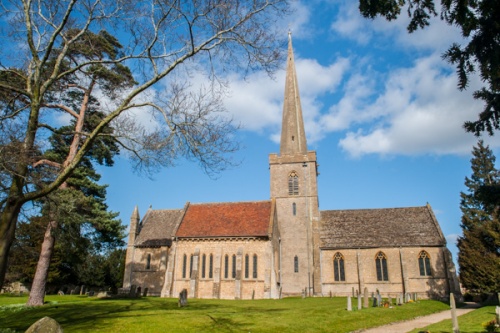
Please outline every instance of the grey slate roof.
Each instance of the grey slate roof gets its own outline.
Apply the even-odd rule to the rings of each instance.
[[[446,241],[430,206],[430,204],[422,207],[371,209],[347,210],[337,210],[321,211],[320,247],[332,249],[355,248],[390,247],[429,246],[446,246]]]
[[[135,246],[140,247],[170,246],[173,238],[184,213],[184,209],[170,210],[155,210],[149,209],[141,223],[139,233],[135,241]]]

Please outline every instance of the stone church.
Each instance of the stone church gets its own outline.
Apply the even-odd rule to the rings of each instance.
[[[319,296],[345,296],[368,289],[370,293],[379,290],[383,296],[394,296],[404,293],[418,294],[418,298],[436,298],[460,292],[454,265],[443,234],[430,205],[417,207],[347,210],[319,210],[316,151],[308,151],[290,35],[289,37],[280,152],[269,154],[270,182],[270,200],[250,202],[206,203],[186,203],[183,208],[159,210],[149,209],[141,219],[136,206],[131,217],[123,289],[140,288],[142,293],[167,297],[177,297],[183,289],[187,289],[189,297],[202,298],[243,299],[277,298],[305,294]]]

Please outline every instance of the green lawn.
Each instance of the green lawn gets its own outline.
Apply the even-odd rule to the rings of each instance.
[[[486,330],[483,326],[483,324],[492,320],[495,319],[495,306],[486,306],[464,315],[458,317],[459,328],[461,333],[479,333],[486,332]],[[410,333],[417,333],[423,331],[428,331],[432,333],[450,333],[452,326],[451,319],[449,319],[423,328],[417,329]],[[497,329],[497,332],[500,332],[500,330]]]
[[[373,308],[349,312],[345,310],[346,298],[288,298],[280,300],[249,300],[239,301],[217,300],[189,300],[189,306],[185,308],[178,308],[176,299],[148,297],[137,299],[99,299],[82,296],[47,296],[46,301],[51,302],[43,307],[33,308],[25,308],[14,304],[26,302],[26,297],[12,297],[0,296],[0,333],[2,328],[17,332],[23,332],[34,322],[43,316],[49,316],[57,320],[62,326],[65,333],[78,332],[260,332],[348,332],[412,318],[448,309],[448,305],[437,301],[422,301],[392,308]]]

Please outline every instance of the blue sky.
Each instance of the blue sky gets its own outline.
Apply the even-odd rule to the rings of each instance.
[[[441,59],[441,55],[452,42],[463,42],[458,31],[435,18],[428,28],[410,35],[406,32],[407,18],[404,11],[401,18],[393,22],[377,19],[373,21],[362,18],[357,7],[357,1],[293,1],[294,12],[283,27],[283,39],[285,47],[288,28],[292,31],[296,64],[309,149],[317,151],[320,175],[318,179],[320,210],[420,206],[430,203],[448,241],[448,245],[456,260],[455,238],[461,233],[460,224],[459,193],[464,190],[464,178],[470,175],[470,152],[478,139],[462,130],[463,121],[475,119],[483,106],[472,98],[472,92],[480,86],[480,79],[473,78],[469,89],[463,93],[458,90],[455,69]],[[265,200],[269,199],[268,153],[278,152],[284,84],[285,58],[283,68],[272,78],[261,72],[253,73],[245,78],[240,73],[229,73],[226,77],[231,85],[225,105],[229,113],[242,127],[237,136],[244,148],[233,157],[241,162],[239,166],[223,172],[215,179],[210,178],[194,163],[179,160],[177,166],[162,170],[151,179],[135,174],[125,157],[118,158],[114,168],[100,168],[103,183],[109,184],[107,201],[111,210],[119,212],[123,223],[127,225],[134,206],[138,204],[141,217],[151,204],[154,209],[182,208],[187,203]],[[486,141],[497,155],[498,137],[484,137]]]

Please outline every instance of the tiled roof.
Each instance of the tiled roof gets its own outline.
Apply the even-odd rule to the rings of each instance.
[[[167,246],[171,246],[172,238],[173,237],[184,212],[184,209],[170,210],[155,210],[149,209],[143,219],[140,228],[140,232],[135,241],[135,246],[144,247]]]
[[[444,237],[430,206],[421,207],[373,209],[321,211],[320,248],[355,248],[388,247],[427,246],[442,246],[446,244]]]
[[[201,204],[190,204],[176,235],[178,237],[188,237],[192,238],[203,237],[255,237],[268,236],[268,232],[271,212],[271,201],[260,201],[256,202],[215,203]]]

